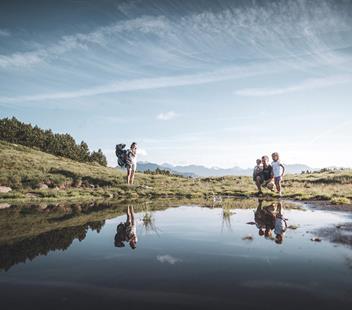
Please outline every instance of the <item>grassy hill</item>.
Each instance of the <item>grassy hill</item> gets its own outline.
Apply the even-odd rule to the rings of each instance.
[[[65,158],[54,156],[31,148],[0,141],[0,185],[11,187],[12,191],[5,193],[0,193],[0,200],[4,202],[12,200],[67,200],[101,198],[130,199],[145,198],[185,198],[192,199],[196,198],[209,199],[219,195],[226,196],[249,197],[255,195],[256,188],[250,177],[187,178],[178,176],[152,175],[137,173],[134,186],[127,186],[125,180],[125,174],[117,169],[106,167],[96,164],[81,163]],[[352,197],[352,170],[328,171],[299,175],[287,175],[283,183],[285,198],[301,200],[322,200],[337,204],[350,204]],[[274,198],[276,194],[268,191],[265,196]]]

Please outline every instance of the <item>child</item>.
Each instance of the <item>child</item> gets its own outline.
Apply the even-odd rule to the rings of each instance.
[[[275,242],[280,245],[283,241],[285,231],[286,233],[287,228],[287,224],[286,219],[283,218],[282,211],[281,203],[278,203],[276,216],[275,217],[275,225],[274,232],[276,236],[275,238]]]
[[[274,180],[275,185],[278,193],[281,195],[281,183],[283,176],[285,172],[285,168],[280,162],[279,158],[279,154],[276,152],[275,151],[272,155],[272,157],[273,161],[271,165],[273,170]]]
[[[257,176],[260,175],[260,174],[263,170],[262,162],[261,159],[257,159],[256,162],[256,166],[254,167],[253,174],[253,181],[256,182]]]

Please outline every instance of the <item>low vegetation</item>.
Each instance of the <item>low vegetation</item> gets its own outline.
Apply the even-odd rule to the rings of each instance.
[[[96,198],[132,199],[149,198],[179,198],[216,200],[220,197],[253,197],[256,193],[256,188],[250,177],[233,177],[235,176],[203,178],[189,178],[165,174],[152,173],[154,174],[137,173],[134,186],[127,186],[124,171],[99,165],[95,163],[83,163],[45,153],[31,148],[6,142],[0,140],[0,186],[9,186],[12,190],[6,193],[0,193],[0,200],[4,201],[37,200],[46,201],[69,200],[80,200]],[[317,200],[326,201],[333,204],[351,204],[352,198],[352,170],[328,171],[317,173],[308,173],[297,175],[289,175],[284,178],[283,185],[285,198],[296,200]],[[276,194],[268,190],[264,193],[266,197],[276,197]]]

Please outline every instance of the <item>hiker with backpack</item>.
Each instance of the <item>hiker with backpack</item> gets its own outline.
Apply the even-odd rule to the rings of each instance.
[[[120,144],[116,145],[116,147],[115,152],[118,159],[118,164],[122,169],[123,167],[127,169],[127,184],[132,185],[134,181],[134,177],[137,165],[137,143],[133,142],[130,147],[130,149],[126,150],[124,149],[126,145],[124,144]]]

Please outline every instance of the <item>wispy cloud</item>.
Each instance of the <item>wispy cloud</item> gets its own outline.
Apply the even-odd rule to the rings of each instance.
[[[94,31],[85,34],[81,33],[61,37],[57,42],[37,50],[29,52],[18,52],[8,55],[0,55],[0,68],[14,67],[24,67],[29,66],[43,62],[49,59],[53,59],[65,53],[79,48],[82,49],[87,49],[89,45],[94,45],[105,46],[109,37],[114,34],[132,31],[137,31],[141,33],[162,32],[167,30],[163,17],[154,18],[150,17],[140,17],[135,19],[124,21],[120,21],[112,25],[98,28]]]
[[[179,115],[173,111],[169,111],[167,112],[162,112],[157,115],[157,119],[160,120],[164,121],[171,120],[177,117]]]
[[[182,262],[182,260],[178,258],[174,257],[170,255],[159,255],[158,254],[157,259],[160,263],[167,263],[173,265],[177,263]]]
[[[10,36],[10,32],[9,31],[4,29],[0,29],[0,37],[9,37]]]
[[[242,96],[259,97],[270,96],[281,95],[289,93],[302,91],[323,88],[341,84],[352,83],[352,75],[340,75],[338,76],[332,76],[320,78],[310,79],[304,80],[303,82],[285,87],[279,88],[248,88],[242,89],[235,91],[235,94]]]
[[[140,156],[147,156],[148,154],[146,150],[146,149],[138,147],[137,150],[137,154]]]
[[[80,33],[64,36],[52,44],[33,51],[25,52],[17,52],[7,55],[0,55],[0,68],[31,66],[43,62],[56,59],[61,55],[75,49],[81,49],[86,50],[90,47],[98,46],[112,50],[123,55],[128,47],[130,52],[142,59],[146,59],[150,62],[157,62],[154,55],[162,55],[161,61],[169,61],[172,56],[175,65],[189,67],[189,64],[208,65],[218,64],[221,60],[230,61],[237,60],[239,55],[245,59],[264,57],[270,59],[290,57],[299,58],[303,55],[315,55],[315,62],[330,63],[336,61],[337,56],[332,50],[349,46],[352,42],[341,37],[330,42],[326,34],[350,31],[349,17],[347,13],[336,10],[333,1],[321,1],[318,6],[313,2],[302,0],[286,2],[269,2],[265,5],[256,7],[224,5],[223,9],[215,13],[208,10],[198,13],[191,13],[179,18],[170,18],[166,15],[152,16],[145,16],[119,21],[108,26],[99,27],[90,32]],[[118,6],[120,11],[124,12],[128,15],[135,3],[129,2]],[[142,47],[139,35],[150,36]],[[133,36],[126,40],[126,34],[133,32]],[[132,50],[131,47],[139,47]]]
[[[146,90],[162,88],[174,87],[192,85],[197,85],[247,77],[263,74],[266,72],[266,67],[258,64],[251,66],[239,66],[226,69],[194,74],[169,76],[118,81],[104,85],[84,89],[80,89],[75,91],[61,92],[23,96],[5,97],[7,96],[0,97],[0,102],[5,103],[19,102],[38,101],[65,99],[69,99],[93,96],[111,93],[127,92],[132,91]],[[273,64],[272,70],[275,71],[275,65]]]

